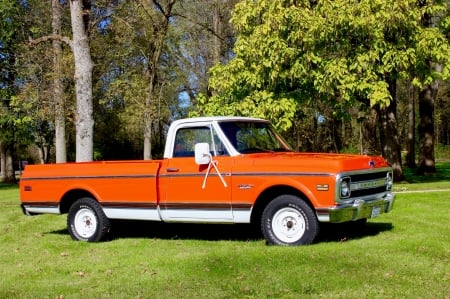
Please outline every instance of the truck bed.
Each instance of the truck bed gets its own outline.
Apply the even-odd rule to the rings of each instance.
[[[20,179],[21,189],[21,198],[24,206],[36,205],[40,202],[54,203],[56,204],[68,195],[69,190],[88,190],[103,206],[120,206],[126,203],[127,206],[138,205],[156,205],[157,201],[157,189],[156,184],[157,176],[161,163],[158,159],[149,161],[114,161],[58,164],[34,165],[27,165]]]

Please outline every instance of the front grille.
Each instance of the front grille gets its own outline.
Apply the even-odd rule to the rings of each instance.
[[[339,176],[338,185],[338,194],[337,194],[339,201],[344,202],[351,202],[358,198],[359,199],[370,200],[378,198],[384,195],[387,191],[387,175],[393,171],[389,168],[382,168],[384,169],[373,170],[369,170],[363,173],[361,172],[357,172],[343,173]],[[350,178],[350,185],[351,189],[350,196],[345,198],[341,198],[340,193],[340,183],[342,178],[346,179]]]
[[[378,172],[373,172],[357,174],[352,174],[350,175],[352,182],[368,181],[381,179],[385,179],[388,171],[376,171]]]
[[[383,187],[371,188],[360,190],[351,191],[351,195],[350,198],[356,198],[371,195],[381,193],[386,191],[386,187],[385,186],[381,186]]]

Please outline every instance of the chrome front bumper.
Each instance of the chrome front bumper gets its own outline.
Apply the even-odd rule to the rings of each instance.
[[[388,213],[393,207],[395,199],[395,195],[392,193],[388,193],[384,198],[372,200],[360,200],[356,199],[353,203],[349,204],[344,204],[335,206],[328,208],[322,208],[316,209],[317,216],[319,221],[322,222],[341,223],[342,222],[355,221],[361,219],[367,219],[374,218],[384,213]]]

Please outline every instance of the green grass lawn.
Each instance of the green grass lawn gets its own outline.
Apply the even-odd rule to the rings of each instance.
[[[394,185],[394,191],[401,191],[428,190],[437,190],[441,189],[450,190],[450,162],[436,162],[436,167],[437,173],[424,176],[415,176],[416,169],[412,169],[406,168],[403,169],[405,177],[405,180]]]
[[[53,215],[26,217],[20,212],[18,188],[0,184],[0,298],[450,298],[450,191],[441,191],[450,188],[450,178],[445,175],[418,182],[407,181],[395,187],[408,186],[407,190],[443,189],[437,192],[398,193],[393,211],[370,221],[361,231],[351,231],[344,225],[328,225],[323,228],[317,244],[301,247],[266,246],[261,236],[244,225],[198,225],[162,224],[143,222],[114,222],[114,234],[109,242],[89,243],[72,241],[66,229],[66,217]]]

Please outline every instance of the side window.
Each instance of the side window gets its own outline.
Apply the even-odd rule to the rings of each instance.
[[[223,155],[229,155],[226,151],[225,147],[214,131],[211,136],[211,130],[209,126],[200,127],[184,128],[178,130],[175,137],[175,144],[174,148],[173,157],[194,157],[194,148],[196,143],[208,143],[210,146],[212,156]]]

